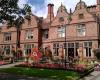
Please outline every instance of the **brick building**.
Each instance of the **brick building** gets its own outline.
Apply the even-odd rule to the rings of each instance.
[[[100,0],[97,0],[97,5],[87,6],[86,3],[80,0],[80,1],[76,6],[74,11],[73,13],[70,9],[70,12],[67,12],[67,10],[63,4],[58,8],[57,14],[55,17],[54,14],[53,9],[54,5],[52,4],[48,4],[48,13],[46,18],[45,19],[32,15],[31,18],[32,18],[30,23],[29,25],[27,21],[25,21],[25,25],[24,23],[21,30],[21,49],[26,53],[31,53],[32,48],[35,46],[39,47],[42,46],[45,50],[49,45],[52,51],[52,55],[55,56],[55,57],[61,55],[59,54],[59,50],[61,47],[64,54],[65,56],[65,52],[66,50],[66,55],[74,57],[80,54],[78,53],[81,53],[84,58],[93,58],[94,56],[93,50],[99,48],[100,44]],[[9,29],[7,29],[6,25],[3,25],[2,29],[1,27],[0,35],[1,39],[0,40],[0,45],[2,48],[7,50],[7,49],[11,50],[8,52],[11,52],[12,46],[15,48],[16,48],[16,30],[14,27]]]

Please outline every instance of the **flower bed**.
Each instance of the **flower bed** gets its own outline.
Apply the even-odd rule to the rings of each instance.
[[[4,61],[0,61],[0,65],[4,65],[6,63]]]
[[[65,64],[61,64],[53,63],[55,64],[45,63],[38,63],[30,64],[26,62],[23,62],[25,63],[15,66],[18,67],[25,67],[36,68],[49,69],[59,69],[64,70],[73,71],[83,74],[87,72],[91,69],[93,69],[93,67],[92,66],[88,67],[82,64],[79,64],[75,65],[72,67],[68,64],[67,64],[65,69]]]
[[[9,64],[9,62],[4,61],[0,61],[0,66],[3,65]]]
[[[97,71],[100,71],[100,64],[98,62],[96,65],[95,63],[95,68],[93,68]]]
[[[43,68],[56,69],[64,69],[65,68],[64,65],[58,64],[54,64],[46,63],[42,63],[30,64],[26,62],[23,62],[25,63],[15,66],[18,67],[26,67],[39,68]]]
[[[84,72],[86,70],[86,66],[82,64],[79,64],[75,66],[75,70],[79,72]]]

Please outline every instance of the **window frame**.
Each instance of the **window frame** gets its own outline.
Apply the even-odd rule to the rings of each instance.
[[[93,45],[92,41],[87,41],[89,42],[84,42],[84,47],[86,50],[86,57],[91,57],[92,53],[91,54],[92,45]]]
[[[62,27],[58,27],[57,34],[58,38],[64,38],[66,33],[65,32],[65,26],[60,26]]]
[[[77,27],[77,36],[80,37],[86,36],[86,25],[84,24],[79,24]]]
[[[4,55],[10,55],[11,53],[11,45],[4,45],[3,48],[4,46],[4,50],[6,54]]]
[[[4,35],[4,42],[10,42],[12,40],[12,36],[11,32],[5,32]]]
[[[31,29],[27,30],[26,29],[26,34],[25,38],[26,40],[30,40],[33,39],[33,30]]]
[[[55,56],[59,56],[59,50],[58,52],[60,45],[59,47],[59,43],[53,43],[53,53]]]
[[[25,55],[26,54],[27,55],[32,53],[32,48],[34,48],[34,44],[24,44]]]
[[[44,30],[43,33],[43,39],[48,39],[49,35],[49,30]]]
[[[84,14],[82,13],[81,12],[78,16],[79,19],[84,19]]]

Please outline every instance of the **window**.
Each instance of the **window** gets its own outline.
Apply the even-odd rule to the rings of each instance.
[[[53,46],[53,51],[55,56],[58,56],[59,54],[58,49],[59,51],[59,43],[54,43]]]
[[[68,48],[74,48],[74,43],[68,43]]]
[[[61,37],[59,38],[64,37],[65,37],[65,27],[59,27],[58,30],[58,37]]]
[[[84,47],[86,51],[86,57],[91,57],[92,44],[92,42],[84,42]]]
[[[68,44],[67,43],[63,43],[64,53],[67,57]]]
[[[33,46],[34,48],[34,44],[25,44],[24,46],[25,54],[30,54],[32,51]]]
[[[11,41],[11,33],[4,33],[4,41]]]
[[[65,20],[63,19],[65,18],[61,17],[59,18],[59,22],[61,22]]]
[[[86,34],[86,28],[84,24],[81,24],[77,26],[77,30],[78,36],[85,36]]]
[[[75,48],[76,54],[77,57],[78,55],[79,43],[77,43],[79,42],[75,43],[75,47],[76,49]]]
[[[0,23],[0,27],[3,26],[3,23]]]
[[[84,17],[84,15],[83,14],[79,14],[79,19],[83,19]]]
[[[64,48],[66,49],[67,47],[67,43],[63,43]]]
[[[27,30],[26,33],[26,39],[33,39],[33,30]]]
[[[4,55],[10,54],[11,50],[10,49],[10,45],[5,45],[4,48],[4,50],[6,54]]]
[[[44,30],[43,33],[43,38],[46,39],[48,38],[48,30]]]

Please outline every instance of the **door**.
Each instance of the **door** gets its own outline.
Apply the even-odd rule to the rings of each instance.
[[[74,58],[74,48],[68,48],[68,57],[70,57]]]

